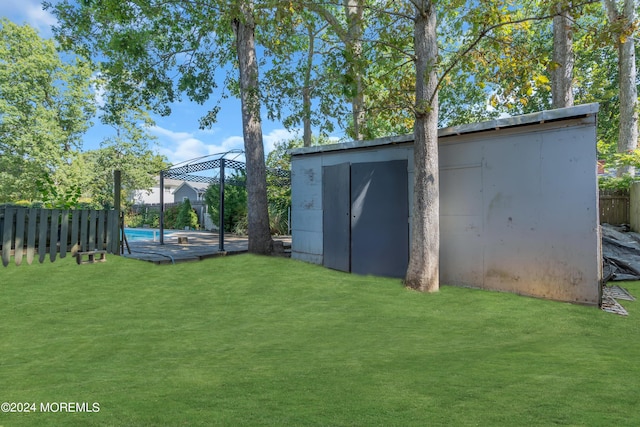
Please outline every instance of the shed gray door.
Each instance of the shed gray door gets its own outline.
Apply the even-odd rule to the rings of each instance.
[[[322,201],[323,205],[323,265],[329,268],[350,272],[350,163],[344,163],[339,165],[323,167],[323,175],[322,179],[323,189]]]
[[[365,163],[355,163],[351,165],[351,268],[352,273],[397,277],[405,277],[408,261],[408,177],[406,160]]]

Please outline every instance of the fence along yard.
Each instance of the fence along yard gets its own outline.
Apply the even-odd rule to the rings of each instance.
[[[32,264],[37,254],[40,264],[49,256],[52,263],[59,253],[61,259],[69,253],[73,256],[80,252],[103,250],[116,255],[119,251],[119,226],[117,210],[67,210],[12,207],[0,207],[0,254],[4,267],[8,266],[13,256],[17,266],[21,264],[26,254],[26,264]],[[629,193],[621,193],[600,191],[600,223],[620,224],[629,222]]]
[[[119,229],[118,212],[114,210],[72,210],[44,209],[13,207],[0,207],[0,251],[2,262],[5,267],[9,265],[12,255],[16,265],[21,265],[25,254],[27,264],[32,264],[36,256],[41,264],[48,256],[53,263],[58,255],[63,259],[68,253],[75,257],[78,252],[101,250],[114,254],[118,254],[119,248]]]
[[[600,218],[600,223],[602,224],[607,223],[613,225],[627,224],[630,223],[630,196],[628,191],[620,190],[600,190],[599,200]]]

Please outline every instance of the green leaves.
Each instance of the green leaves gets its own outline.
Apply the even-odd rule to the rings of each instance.
[[[40,199],[43,203],[43,208],[56,209],[54,208],[65,209],[71,209],[77,207],[82,194],[82,190],[80,186],[76,184],[63,188],[59,188],[50,175],[46,174],[36,180],[36,187],[40,195]]]
[[[196,213],[192,208],[190,200],[187,197],[180,205],[178,210],[178,214],[176,220],[176,229],[183,229],[187,227],[190,229],[198,229],[198,218]]]
[[[90,124],[89,120],[95,110],[90,85],[91,67],[84,61],[72,61],[65,63],[60,59],[53,42],[41,39],[33,28],[26,26],[19,26],[5,19],[0,19],[0,202],[22,199],[32,200],[40,194],[36,185],[37,180],[67,166],[72,158],[73,151],[80,147],[82,135]]]
[[[120,170],[122,174],[121,178],[123,195],[122,200],[126,200],[127,196],[135,190],[149,189],[155,184],[159,171],[168,168],[165,156],[156,155],[150,145],[154,139],[149,133],[149,128],[153,123],[146,112],[131,110],[124,113],[111,123],[114,128],[116,135],[103,141],[100,148],[84,153],[83,157],[87,189],[94,200],[104,206],[113,206],[113,187],[112,170]]]

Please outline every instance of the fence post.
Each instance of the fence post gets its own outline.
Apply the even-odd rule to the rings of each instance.
[[[159,226],[159,232],[160,234],[159,239],[160,245],[164,245],[164,170],[161,170],[159,179],[160,183],[160,203]]]
[[[223,157],[220,161],[220,175],[219,179],[220,183],[219,192],[219,251],[224,253],[224,197],[225,175],[225,160]]]
[[[121,205],[121,170],[114,170],[114,208],[117,213],[117,218],[120,219]],[[116,237],[117,241],[119,247],[120,233],[120,224],[118,219],[118,231]],[[124,225],[122,228],[122,232],[124,235]],[[119,255],[119,251],[117,251],[115,255]]]

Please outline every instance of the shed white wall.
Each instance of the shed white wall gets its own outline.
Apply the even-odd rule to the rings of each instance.
[[[291,220],[292,226],[292,257],[306,261],[319,264],[323,264],[323,239],[322,220],[323,216],[322,197],[322,167],[348,162],[377,162],[408,159],[409,185],[411,190],[413,179],[413,146],[408,144],[404,144],[347,152],[349,151],[326,153],[322,155],[294,156],[292,160],[291,178],[292,194]],[[411,212],[411,197],[408,205]]]
[[[598,220],[595,115],[584,117],[440,138],[441,234],[440,273],[442,283],[505,291],[558,300],[592,304],[598,304],[600,298],[601,258]],[[323,262],[322,233],[322,166],[349,162],[369,162],[407,159],[410,213],[412,208],[413,150],[411,142],[394,145],[383,145],[292,156],[292,257],[319,264]]]
[[[600,299],[601,256],[598,214],[597,166],[595,116],[444,139],[440,147],[441,195],[441,279],[443,283],[479,287],[578,303],[597,304]]]

